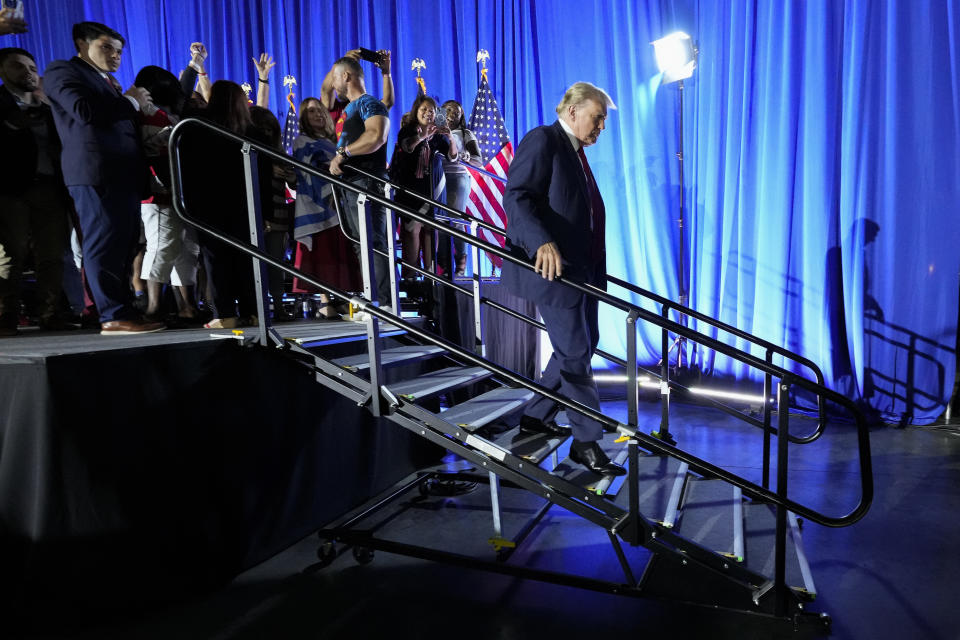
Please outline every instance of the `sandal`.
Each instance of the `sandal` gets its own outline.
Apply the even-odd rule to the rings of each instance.
[[[208,329],[232,329],[238,327],[238,318],[233,317],[231,318],[214,318],[202,326]]]

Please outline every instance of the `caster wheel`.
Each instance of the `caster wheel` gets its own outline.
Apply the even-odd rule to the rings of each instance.
[[[352,552],[354,558],[359,564],[364,565],[371,563],[374,558],[374,551],[375,550],[363,547],[353,547]]]
[[[429,485],[435,480],[428,479],[419,483],[417,486],[420,496],[425,497],[429,497],[430,493],[430,489]]]
[[[329,566],[337,557],[337,551],[335,543],[328,541],[320,545],[317,550],[317,556],[321,566],[324,567]]]

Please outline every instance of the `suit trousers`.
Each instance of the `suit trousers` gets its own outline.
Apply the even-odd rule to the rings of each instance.
[[[67,210],[55,182],[35,182],[23,194],[16,196],[0,195],[0,315],[17,317],[19,313],[20,286],[23,268],[32,244],[36,274],[37,312],[41,320],[50,320],[55,313],[62,288],[63,263],[68,234]]]
[[[568,307],[538,305],[538,310],[543,320],[553,347],[553,353],[542,375],[540,384],[572,400],[598,411],[600,406],[598,389],[593,378],[591,359],[599,340],[598,321],[598,303],[596,299],[581,295],[578,304]],[[570,409],[567,413],[574,439],[583,442],[599,440],[603,434],[601,424]],[[559,409],[558,405],[547,398],[539,397],[526,409],[526,415],[544,421],[553,420]]]
[[[74,201],[81,228],[84,271],[95,303],[100,315],[100,322],[135,319],[138,315],[131,305],[131,270],[133,249],[139,237],[140,219],[140,198],[136,189],[124,184],[108,184],[100,186],[82,185],[72,185],[67,188]]]

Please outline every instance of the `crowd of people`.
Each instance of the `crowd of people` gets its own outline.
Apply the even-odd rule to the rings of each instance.
[[[34,320],[42,331],[97,326],[103,335],[137,334],[184,326],[231,328],[259,323],[250,257],[184,223],[172,208],[168,142],[173,127],[185,117],[201,118],[281,152],[282,127],[268,105],[273,60],[266,52],[253,60],[259,78],[255,105],[241,86],[229,80],[212,81],[206,70],[207,50],[201,42],[191,44],[187,66],[178,73],[152,65],[139,70],[133,85],[124,91],[115,78],[126,42],[118,31],[97,22],[82,22],[72,28],[75,58],[51,62],[41,76],[32,52],[16,47],[0,48],[0,137],[4,150],[0,180],[0,336],[18,335],[19,327]],[[401,186],[396,201],[427,214],[431,208],[409,191],[442,201],[462,212],[471,184],[465,164],[481,165],[480,150],[456,100],[442,104],[422,94],[403,116],[389,163],[387,151],[394,98],[390,51],[349,50],[330,67],[317,96],[299,103],[300,136],[293,142],[293,157],[375,193],[384,193],[384,178]],[[335,192],[328,182],[261,154],[256,165],[263,248],[272,256],[344,292],[362,292],[357,194],[344,188]],[[242,241],[250,237],[243,159],[239,142],[199,128],[183,137],[180,150],[183,197],[192,216]],[[434,229],[406,219],[398,226],[404,262],[449,275],[466,272],[466,253],[462,243],[441,242]],[[266,270],[274,322],[294,319],[284,294],[321,295],[317,316],[336,320],[347,316],[344,304],[295,277],[287,288],[283,270]],[[374,254],[375,294],[382,307],[392,304],[388,259]],[[370,205],[374,248],[387,252],[386,209],[377,203]],[[21,276],[32,264],[36,284],[30,306],[21,302]],[[367,93],[365,61],[371,62],[383,81],[379,98]],[[0,10],[0,34],[24,32],[27,23],[12,18]],[[407,268],[401,274],[408,283],[418,275]]]

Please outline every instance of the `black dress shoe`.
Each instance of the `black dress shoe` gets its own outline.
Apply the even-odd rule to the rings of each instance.
[[[627,474],[625,468],[611,461],[596,441],[583,442],[575,440],[571,443],[569,455],[570,460],[582,465],[595,473],[606,475],[619,476]]]
[[[527,434],[543,434],[558,437],[567,437],[571,435],[572,431],[570,427],[566,426],[562,426],[553,421],[545,422],[529,416],[523,415],[520,421],[520,432]]]

